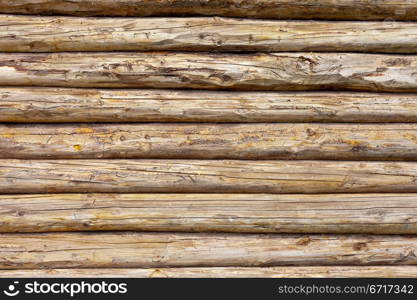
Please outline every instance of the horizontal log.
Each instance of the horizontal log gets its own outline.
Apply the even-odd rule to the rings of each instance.
[[[63,158],[150,158],[203,159],[306,159],[351,160],[417,160],[417,124],[411,124],[297,124],[272,124],[268,123],[250,124],[189,124],[175,123],[171,124],[153,123],[151,124],[89,124],[5,125],[0,124],[0,158],[42,159],[47,158],[56,159]]]
[[[414,253],[417,248],[417,236],[371,235],[292,235],[278,234],[274,235],[260,234],[195,234],[173,233],[60,233],[0,234],[0,269],[68,268],[126,268],[193,267],[223,267],[234,266],[247,267],[300,265],[417,265],[417,259]]]
[[[306,266],[287,266],[283,267],[201,267],[165,268],[120,268],[106,269],[102,268],[98,269],[35,269],[13,270],[2,270],[0,273],[0,278],[116,278],[114,277],[123,278],[258,278],[318,278],[322,277],[329,278],[355,278],[359,277],[364,278],[413,278],[417,277],[417,266]]]
[[[346,53],[341,54],[325,53],[301,53],[233,54],[149,52],[135,53],[45,53],[39,54],[0,53],[0,85],[9,86],[26,86],[95,87],[114,87],[170,88],[249,90],[313,90],[326,89],[401,92],[417,92],[417,56]]]
[[[294,233],[362,233],[385,234],[417,234],[417,194],[331,194],[309,195],[235,194],[56,194],[32,195],[0,195],[0,232],[30,232],[123,230],[156,231],[210,232]]]
[[[417,53],[415,41],[417,37],[417,24],[413,23],[374,22],[278,21],[238,19],[212,17],[208,18],[86,18],[62,17],[44,17],[0,15],[0,26],[4,29],[0,33],[0,52],[51,52],[74,51],[145,51],[149,50],[218,51],[344,51],[359,52],[412,53]]]
[[[276,122],[417,122],[417,96],[413,94],[331,92],[241,92],[162,90],[136,90],[46,88],[23,87],[25,88],[0,88],[0,122],[26,123],[113,122]]]
[[[34,14],[58,14],[84,16],[173,16],[214,15],[259,18],[300,19],[331,19],[344,20],[348,19],[361,20],[383,20],[390,18],[397,20],[417,20],[417,9],[413,1],[401,0],[381,0],[377,1],[361,0],[345,0],[341,1],[325,0],[308,0],[304,1],[280,0],[258,0],[254,1],[234,0],[161,0],[155,1],[147,0],[37,0],[0,0],[0,12],[5,13]]]
[[[324,161],[264,161],[210,160],[109,160],[102,159],[92,160],[25,160],[3,159],[0,162],[0,193],[55,193],[113,192],[118,193],[128,192],[195,193],[318,193],[411,192],[417,192],[417,162],[346,162]]]

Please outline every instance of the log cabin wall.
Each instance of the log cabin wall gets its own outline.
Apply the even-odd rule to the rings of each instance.
[[[417,277],[417,61],[417,1],[315,0],[226,0],[71,0],[0,0],[0,277],[370,277]]]

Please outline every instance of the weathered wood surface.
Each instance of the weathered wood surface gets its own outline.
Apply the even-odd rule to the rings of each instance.
[[[241,0],[161,0],[157,1],[151,0],[38,0],[0,0],[0,12],[5,13],[34,14],[56,14],[88,16],[172,16],[215,15],[260,18],[299,19],[331,19],[344,20],[348,19],[361,20],[384,20],[388,19],[403,20],[417,20],[417,8],[414,1],[404,0],[381,0],[377,1],[361,0],[309,0],[303,1],[281,0],[256,0],[251,1]]]
[[[208,160],[107,160],[103,159],[89,160],[24,160],[2,159],[0,163],[0,193],[49,193],[112,192],[116,193],[131,192],[214,193],[354,193],[367,192],[417,192],[417,162],[348,162],[326,161],[270,161]]]
[[[133,53],[99,53],[46,53],[38,54],[6,53],[0,54],[0,85],[25,86],[97,87],[185,88],[196,89],[261,90],[310,90],[329,89],[398,92],[417,92],[417,56],[346,53],[342,54],[326,53],[317,54],[307,53],[231,54],[153,52]]]
[[[392,278],[394,277],[413,278],[417,277],[417,266],[305,266],[289,266],[281,267],[201,267],[165,268],[119,268],[107,269],[103,268],[89,269],[34,269],[12,270],[2,270],[0,273],[0,278],[112,278],[116,277],[123,278],[258,278],[322,278],[353,278],[357,277],[366,278]]]
[[[47,88],[26,87],[20,88],[2,87],[0,91],[0,122],[24,123],[97,122],[240,122],[244,123],[255,122],[417,122],[417,96],[412,94],[367,93],[347,92],[240,92],[161,90],[136,90]]]
[[[205,234],[175,233],[145,233],[120,232],[116,233],[58,233],[0,234],[0,269],[67,268],[125,268],[194,267],[214,266],[219,267],[236,266],[243,267],[295,265],[417,265],[417,259],[414,254],[417,249],[417,238],[413,236],[373,235],[321,235],[251,234]]]
[[[211,124],[153,123],[151,124],[64,124],[31,125],[0,124],[0,158],[42,159],[47,158],[128,158],[225,159],[318,159],[341,160],[417,160],[417,124],[320,124],[305,123],[297,124],[288,123],[280,124],[263,123],[255,124]]]
[[[65,17],[44,17],[0,15],[0,52],[51,52],[74,51],[145,51],[149,50],[222,51],[335,51],[402,53],[417,53],[417,23],[372,22],[280,21],[237,19],[212,17],[208,18],[83,18]]]
[[[0,195],[0,232],[29,232],[74,231],[126,230],[149,231],[218,232],[300,233],[362,233],[385,234],[417,234],[417,194],[330,194],[308,195],[232,194],[62,194]]]

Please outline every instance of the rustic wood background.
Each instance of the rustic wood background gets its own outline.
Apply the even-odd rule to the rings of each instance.
[[[159,0],[0,0],[0,277],[386,277],[417,277],[417,0],[305,0]]]

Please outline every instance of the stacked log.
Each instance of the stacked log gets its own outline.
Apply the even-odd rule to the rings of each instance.
[[[272,0],[247,1],[239,0],[93,0],[0,0],[0,233],[0,277],[390,277],[417,277],[417,144],[417,46],[417,7],[409,1],[323,0],[306,1]]]
[[[397,92],[417,92],[417,56],[412,56],[347,53],[278,53],[232,54],[160,52],[106,53],[79,53],[6,53],[0,54],[0,85],[15,86],[91,87],[118,88],[149,88],[251,90],[314,90],[333,89],[358,91]]]
[[[291,0],[259,0],[255,1],[233,0],[160,0],[156,1],[148,0],[40,0],[34,2],[29,0],[0,0],[0,12],[26,14],[50,14],[84,16],[138,16],[142,17],[157,16],[212,15],[231,16],[249,18],[307,19],[362,20],[384,20],[388,18],[399,20],[417,20],[417,9],[413,2],[405,0],[381,0],[377,2],[370,2],[366,0],[344,0],[340,1],[326,0],[305,0],[301,2],[295,2]]]
[[[417,229],[415,211],[416,195],[404,193],[390,194],[293,194],[155,194],[36,194],[0,195],[0,232],[49,232],[72,231],[152,231],[264,233],[355,233],[378,234],[414,234]]]
[[[11,123],[42,123],[133,122],[141,123],[145,122],[236,123],[274,123],[287,122],[291,123],[330,122],[370,123],[383,122],[417,122],[417,95],[398,93],[391,94],[387,93],[319,92],[240,92],[173,90],[130,89],[126,90],[112,89],[37,88],[27,87],[2,87],[0,91],[0,121]]]
[[[191,51],[297,51],[346,51],[400,53],[417,53],[415,42],[417,34],[417,25],[412,22],[402,22],[397,24],[376,22],[280,21],[252,20],[214,17],[206,18],[85,18],[59,17],[44,17],[0,15],[0,26],[7,28],[0,36],[0,50],[8,52],[48,52],[71,51],[164,51],[168,50]]]

